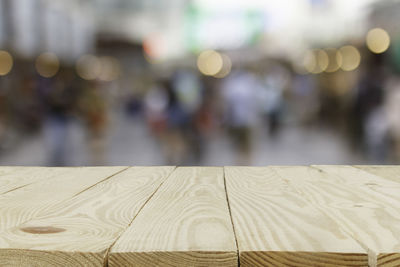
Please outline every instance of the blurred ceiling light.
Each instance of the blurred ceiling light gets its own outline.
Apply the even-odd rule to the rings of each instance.
[[[161,58],[165,57],[167,46],[165,39],[161,34],[153,33],[144,38],[143,44],[143,48],[145,59],[150,63],[158,63]]]
[[[366,41],[367,46],[371,52],[378,54],[385,52],[389,47],[390,45],[390,37],[388,33],[383,29],[379,28],[375,28],[370,30],[367,34]]]
[[[222,55],[217,52],[213,50],[207,50],[203,52],[198,56],[197,65],[199,70],[202,74],[210,76],[214,76],[215,75],[221,71],[223,67],[223,60]]]
[[[6,51],[0,51],[0,76],[2,76],[6,75],[11,71],[13,64],[13,59],[11,55]]]
[[[311,50],[310,50],[306,52],[304,57],[303,62],[305,68],[309,73],[313,73],[317,66],[317,60],[313,51]]]
[[[91,55],[85,55],[81,57],[77,60],[76,66],[76,70],[78,75],[82,78],[86,80],[93,80],[97,78],[100,74],[102,70],[101,67],[101,63],[99,59],[95,56]]]
[[[119,61],[115,58],[113,57],[105,56],[99,58],[101,65],[101,70],[98,76],[98,78],[102,81],[112,81],[118,78],[121,72],[121,69]]]
[[[303,60],[305,69],[310,73],[315,74],[321,73],[327,69],[329,62],[329,58],[327,53],[323,50],[319,49],[314,49],[316,50],[311,50],[307,51]]]
[[[349,45],[341,47],[338,51],[336,55],[338,63],[340,59],[340,68],[345,71],[351,71],[355,69],[359,66],[361,60],[361,56],[360,53],[356,47]]]
[[[60,64],[58,58],[54,53],[46,52],[47,53],[43,53],[37,57],[35,65],[36,67],[37,72],[43,77],[48,78],[55,76],[59,70]]]
[[[326,71],[329,65],[329,57],[327,52],[323,50],[319,49],[315,51],[317,58],[318,65],[319,69],[315,71],[318,73],[325,71]]]
[[[337,56],[337,49],[333,48],[328,48],[323,51],[325,51],[327,56],[328,56],[328,64],[326,68],[325,67],[325,72],[329,72],[329,73],[337,71],[340,67],[341,62],[342,62],[341,58]]]
[[[225,54],[221,54],[222,60],[223,60],[223,64],[221,69],[218,73],[214,75],[214,77],[219,78],[223,78],[227,76],[231,71],[232,63],[230,58]]]

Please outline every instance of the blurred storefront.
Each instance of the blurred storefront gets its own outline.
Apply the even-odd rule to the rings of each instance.
[[[400,158],[400,122],[398,113],[400,57],[399,27],[396,22],[400,7],[400,1],[290,0],[220,0],[139,0],[135,1],[79,0],[2,0],[0,6],[0,164],[70,165],[135,164],[244,164],[339,163],[397,163]],[[20,142],[31,142],[31,150],[24,150]],[[298,151],[310,149],[308,158]],[[37,154],[42,154],[40,162],[34,161]],[[17,161],[21,154],[31,155]]]

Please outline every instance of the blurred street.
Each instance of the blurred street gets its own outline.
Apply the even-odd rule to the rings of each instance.
[[[375,0],[280,0],[223,0],[219,1],[203,0],[114,0],[2,0],[0,4],[0,123],[0,165],[80,166],[85,165],[264,165],[315,164],[395,164],[400,162],[400,29],[398,22],[400,0],[381,1]]]
[[[289,126],[283,129],[278,139],[270,140],[266,134],[261,133],[255,136],[251,165],[261,166],[266,165],[294,165],[317,164],[366,164],[366,160],[350,150],[341,137],[330,130],[314,129],[302,129],[301,127]],[[139,120],[133,121],[121,112],[116,111],[113,115],[113,124],[110,128],[107,138],[107,153],[108,157],[106,165],[162,165],[166,164],[159,145],[149,136],[149,132],[145,124]],[[47,166],[47,161],[45,148],[45,141],[41,134],[37,134],[26,139],[9,153],[0,154],[0,165],[7,166],[18,166],[23,165],[36,166]],[[212,166],[235,165],[235,152],[224,133],[220,132],[215,134],[207,145],[204,159],[197,165]],[[90,164],[85,137],[84,128],[80,123],[76,122],[70,127],[71,137],[69,143],[73,144],[68,150],[68,165],[75,166],[82,166]]]

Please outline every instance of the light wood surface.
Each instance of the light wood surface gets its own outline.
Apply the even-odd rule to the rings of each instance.
[[[66,171],[66,168],[57,168],[35,167],[24,167],[26,168],[18,167],[0,167],[0,195],[17,189],[42,180],[46,180],[51,178],[57,176]]]
[[[0,167],[0,266],[174,266],[352,266],[380,266],[389,267],[400,266],[400,166],[315,166],[221,167],[79,167],[74,168],[20,167]]]
[[[98,266],[102,264],[106,256],[108,248],[115,242],[118,237],[128,226],[140,209],[172,171],[175,167],[154,167],[150,168],[138,167],[133,167],[110,178],[67,200],[54,204],[39,212],[34,219],[0,233],[0,258],[6,254],[6,259],[1,262],[13,266],[27,266],[43,264],[43,259],[50,260],[52,265],[65,266]],[[47,254],[57,250],[60,254],[47,259]],[[30,252],[25,254],[26,249]]]
[[[126,167],[89,167],[87,168],[71,168],[66,172],[61,173],[59,176],[28,185],[2,195],[0,195],[0,231],[19,225],[34,218],[40,213],[56,203],[72,197],[77,194],[106,179],[120,171],[126,169]]]
[[[235,240],[229,213],[224,186],[223,167],[179,167],[160,188],[135,219],[129,228],[125,231],[112,248],[109,257],[109,266],[237,266],[237,260]]]
[[[387,166],[388,165],[383,166],[373,165],[357,165],[353,167],[355,167],[384,178],[400,183],[400,166],[395,166],[391,165]]]
[[[303,197],[297,193],[270,168],[264,167],[225,167],[225,173],[227,189],[236,236],[239,248],[241,266],[365,266],[367,262],[367,253],[362,247],[340,228],[336,222],[314,207]]]
[[[392,266],[382,264],[388,254],[393,258],[398,258],[391,263],[400,264],[398,254],[400,250],[400,215],[399,211],[400,187],[397,183],[375,176],[364,171],[350,166],[316,166],[312,167],[275,167],[276,172],[295,189],[302,194],[321,211],[334,220],[349,234],[363,246],[369,252],[369,266]]]

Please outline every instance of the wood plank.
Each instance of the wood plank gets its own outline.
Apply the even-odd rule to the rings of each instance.
[[[400,166],[396,165],[357,165],[353,167],[355,167],[363,170],[375,175],[391,180],[395,182],[400,182]]]
[[[120,171],[126,169],[126,167],[88,167],[86,168],[71,168],[67,171],[54,178],[37,182],[0,196],[0,225],[0,231],[19,225],[34,218],[39,214],[55,204],[65,200],[74,196]]]
[[[317,166],[314,167],[330,174],[337,178],[331,178],[346,184],[350,187],[354,187],[360,189],[361,193],[366,194],[369,201],[379,205],[392,213],[396,214],[400,212],[399,208],[400,206],[400,184],[384,178],[350,166]]]
[[[8,193],[9,192],[20,188],[39,181],[49,179],[53,177],[57,176],[64,172],[68,171],[68,168],[56,167],[58,168],[38,167],[5,167],[0,167],[1,170],[0,175],[0,194]]]
[[[338,224],[313,206],[306,199],[296,192],[275,173],[270,167],[225,167],[225,175],[228,197],[239,250],[240,266],[351,266],[367,266],[367,253],[360,245],[341,229]]]
[[[0,233],[0,258],[3,264],[14,266],[103,266],[109,247],[115,242],[118,237],[128,226],[145,203],[172,171],[175,167],[133,167],[102,182],[68,200],[55,204],[38,213],[34,219]]]
[[[296,167],[274,167],[275,171],[286,181],[320,210],[340,224],[342,228],[362,245],[369,253],[369,266],[391,266],[383,264],[388,256],[396,259],[391,263],[400,264],[398,254],[400,249],[399,198],[400,188],[397,183],[380,178],[349,166],[318,166],[312,167],[298,166]]]
[[[109,266],[237,266],[237,256],[234,236],[228,208],[224,186],[223,169],[216,167],[179,167],[173,173],[146,205],[123,235],[118,240],[112,248],[109,257]]]
[[[8,174],[27,167],[15,166],[0,166],[0,180],[3,175],[7,175]]]

